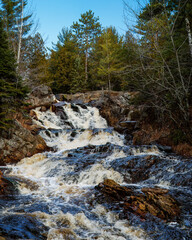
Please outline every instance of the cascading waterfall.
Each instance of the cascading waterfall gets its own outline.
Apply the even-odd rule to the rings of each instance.
[[[8,166],[8,175],[20,179],[19,194],[13,202],[9,203],[7,202],[1,211],[1,215],[5,216],[14,215],[19,216],[23,214],[28,217],[33,217],[47,228],[41,231],[47,232],[46,237],[36,237],[31,236],[31,239],[99,239],[122,240],[126,239],[130,240],[149,239],[177,239],[178,233],[180,229],[176,222],[170,226],[162,222],[156,223],[148,223],[148,227],[144,226],[136,220],[129,221],[120,219],[119,213],[110,211],[107,207],[98,203],[95,199],[94,187],[105,179],[112,179],[120,184],[131,184],[131,178],[129,173],[121,170],[120,164],[133,158],[141,158],[147,155],[156,155],[166,159],[167,165],[160,170],[156,177],[151,172],[151,177],[147,180],[135,185],[139,187],[154,184],[170,188],[175,180],[173,178],[175,170],[174,166],[180,164],[179,159],[165,157],[163,153],[159,151],[156,146],[147,146],[137,147],[126,145],[124,137],[107,126],[107,122],[99,114],[98,109],[89,106],[67,103],[58,104],[60,107],[60,113],[50,111],[42,112],[37,108],[35,112],[38,120],[34,120],[36,124],[42,127],[40,134],[45,140],[48,146],[52,147],[53,151],[35,155],[32,157],[23,159],[15,166]],[[183,229],[187,228],[189,218],[186,218],[186,225]],[[175,232],[174,238],[171,232]]]

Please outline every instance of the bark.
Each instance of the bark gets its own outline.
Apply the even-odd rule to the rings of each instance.
[[[88,78],[88,36],[86,42],[87,44],[85,58],[85,81],[87,84]]]
[[[23,13],[24,5],[24,1],[22,0],[22,5],[21,14],[20,23],[18,23],[19,38],[18,46],[17,59],[17,65],[18,67],[20,62],[21,48],[22,39],[23,31]]]
[[[188,38],[190,50],[191,59],[192,57],[192,36],[191,32],[189,19],[187,17],[185,18],[186,24],[186,29],[188,34]]]

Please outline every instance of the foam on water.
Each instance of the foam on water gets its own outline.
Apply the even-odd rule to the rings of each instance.
[[[124,173],[117,169],[121,161],[128,162],[130,156],[135,159],[139,159],[146,155],[159,155],[160,153],[156,146],[131,147],[124,144],[124,137],[108,127],[105,119],[100,116],[98,109],[87,106],[83,106],[66,103],[59,109],[62,110],[65,117],[63,119],[50,110],[42,113],[39,108],[35,110],[38,120],[33,120],[44,129],[39,133],[45,140],[48,146],[54,148],[54,152],[37,154],[29,158],[24,159],[14,166],[10,166],[11,171],[9,175],[15,176],[19,179],[21,183],[19,187],[21,197],[25,198],[29,196],[31,201],[27,202],[28,212],[26,209],[26,214],[36,218],[49,228],[47,236],[47,240],[66,239],[131,240],[151,240],[147,233],[138,226],[131,226],[128,221],[119,219],[119,215],[100,204],[95,202],[95,195],[94,186],[97,185],[105,179],[111,179],[120,184],[125,184],[124,180],[124,176],[130,180],[129,174],[123,169]],[[10,208],[5,208],[4,213],[14,213],[14,207]],[[160,179],[158,184],[169,187],[169,183]],[[21,203],[21,207],[15,210],[17,215],[25,207]],[[132,184],[133,187],[139,188],[138,184]],[[113,168],[114,161],[118,164]],[[153,176],[148,180],[153,182]],[[36,207],[42,204],[42,209]],[[173,169],[168,170],[173,172]]]

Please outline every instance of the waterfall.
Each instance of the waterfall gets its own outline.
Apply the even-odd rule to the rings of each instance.
[[[121,219],[118,213],[111,211],[105,206],[95,200],[95,192],[94,187],[105,179],[111,179],[120,184],[124,185],[131,184],[132,179],[129,172],[122,168],[122,164],[135,159],[137,160],[142,159],[147,156],[155,156],[165,158],[164,154],[158,150],[157,146],[131,146],[127,145],[123,135],[118,133],[108,126],[106,120],[99,115],[99,109],[85,105],[66,103],[58,103],[59,111],[48,110],[42,113],[39,108],[35,109],[36,117],[35,123],[42,127],[40,134],[44,139],[49,147],[53,147],[53,151],[34,155],[33,157],[22,159],[16,166],[9,165],[9,176],[16,177],[22,180],[19,186],[20,195],[16,198],[14,207],[7,204],[1,213],[6,216],[10,214],[18,215],[24,212],[26,216],[33,217],[43,224],[47,229],[46,238],[50,240],[53,239],[104,239],[125,240],[158,239],[158,234],[167,234],[162,232],[162,227],[164,223],[158,223],[159,226],[150,227],[157,230],[157,237],[153,238],[151,230]],[[170,165],[162,168],[155,179],[152,171],[149,179],[135,186],[147,186],[153,183],[161,185],[166,181],[171,184],[173,174],[163,175]],[[178,160],[166,159],[172,167]]]

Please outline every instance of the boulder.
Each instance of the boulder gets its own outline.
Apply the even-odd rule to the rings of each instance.
[[[115,182],[116,181],[109,179],[107,179],[103,181],[105,182],[100,183],[96,188],[97,189],[102,193],[106,196],[105,197],[109,198],[113,200],[120,200],[124,198],[126,196],[128,196],[132,194],[132,189],[130,189],[126,187],[121,186]]]
[[[124,218],[129,218],[129,212],[138,216],[142,219],[147,219],[149,213],[150,214],[161,219],[168,221],[172,220],[176,218],[180,215],[180,207],[178,202],[169,194],[167,189],[157,188],[142,188],[140,192],[138,189],[130,188],[117,184],[116,182],[110,179],[106,179],[104,182],[100,183],[96,188],[103,196],[106,202],[116,202],[115,207],[112,203],[112,208],[119,209],[123,214]],[[117,202],[120,203],[117,208]]]
[[[7,137],[1,137],[0,140],[0,162],[5,163],[16,163],[22,159],[22,158],[29,157],[37,153],[50,150],[50,149],[46,144],[42,137],[38,135],[33,135],[30,130],[27,129],[22,126],[20,122],[16,121],[15,120],[14,126]]]
[[[29,95],[27,100],[26,101],[29,105],[29,107],[27,108],[32,109],[38,107],[43,107],[42,110],[45,111],[45,109],[49,108],[54,102],[56,102],[54,94],[52,92],[51,88],[45,85],[41,85],[39,86],[34,88]]]
[[[144,195],[135,196],[131,196],[131,197],[125,201],[123,208],[124,208],[124,213],[131,212],[139,216],[144,219],[146,219],[148,213],[154,216],[164,220],[169,221],[179,216],[180,214],[180,210],[178,202],[170,195],[168,194],[168,190],[159,188],[143,188],[145,189],[141,189],[144,194]]]
[[[6,198],[13,195],[13,194],[17,192],[16,186],[13,183],[9,178],[4,177],[2,172],[0,170],[0,198]]]

